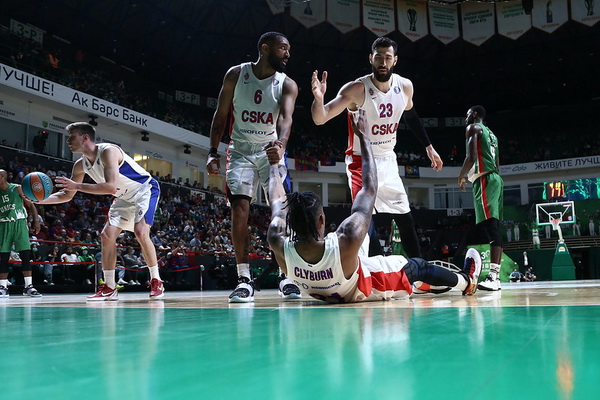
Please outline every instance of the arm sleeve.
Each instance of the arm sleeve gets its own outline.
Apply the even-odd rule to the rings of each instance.
[[[431,142],[425,129],[413,106],[412,110],[405,111],[403,115],[406,123],[409,128],[413,134],[421,144],[425,147],[430,146]]]

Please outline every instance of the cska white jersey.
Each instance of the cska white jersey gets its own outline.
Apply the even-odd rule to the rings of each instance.
[[[325,301],[336,303],[387,300],[404,297],[412,293],[411,285],[402,268],[409,262],[403,256],[394,256],[358,257],[358,267],[350,279],[346,279],[342,268],[338,236],[336,232],[331,232],[325,238],[325,250],[323,256],[319,262],[314,264],[307,263],[297,252],[293,242],[289,237],[285,239],[283,251],[287,268],[287,276],[303,291],[312,297]]]
[[[104,169],[105,167],[101,159],[102,152],[107,148],[113,146],[119,149],[124,159],[119,166],[119,177],[117,183],[117,192],[113,195],[126,201],[134,198],[138,193],[142,187],[147,186],[147,184],[152,178],[148,172],[138,164],[119,147],[108,143],[101,143],[96,145],[98,149],[96,159],[92,165],[86,157],[82,156],[84,172],[92,178],[96,183],[105,183]]]
[[[394,155],[394,150],[399,122],[408,102],[408,98],[402,87],[401,76],[392,73],[390,90],[386,93],[381,92],[373,83],[369,75],[357,79],[364,84],[365,96],[365,100],[363,105],[359,107],[357,111],[349,111],[348,117],[358,121],[358,111],[364,111],[366,119],[366,125],[368,137],[372,148],[373,156],[380,157]],[[352,129],[351,120],[349,119],[348,124],[348,139],[349,145],[345,155],[361,155],[360,148],[360,142],[355,136]]]
[[[251,62],[240,64],[240,74],[234,90],[232,119],[233,118],[231,135],[232,141],[242,141],[257,144],[266,144],[277,139],[276,125],[279,114],[284,81],[287,76],[283,73],[277,72],[270,77],[260,80],[254,75]]]

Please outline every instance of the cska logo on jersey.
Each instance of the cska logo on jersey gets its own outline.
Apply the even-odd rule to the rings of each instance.
[[[249,80],[249,74],[247,71],[244,76],[244,80],[247,81]]]
[[[372,96],[374,95],[374,92],[372,88],[369,88],[369,95]]]

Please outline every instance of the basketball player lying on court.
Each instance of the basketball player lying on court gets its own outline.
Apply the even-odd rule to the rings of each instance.
[[[379,256],[369,257],[358,252],[369,228],[376,195],[377,182],[376,169],[370,146],[364,135],[364,119],[360,117],[357,125],[353,123],[354,134],[360,139],[362,160],[362,188],[358,193],[352,206],[351,215],[342,222],[337,230],[325,236],[326,221],[321,201],[314,192],[296,192],[286,195],[276,164],[271,165],[269,195],[272,212],[272,218],[268,233],[269,243],[283,272],[307,294],[318,299],[334,303],[385,300],[405,297],[412,293],[412,283],[420,281],[436,286],[445,286],[462,290],[463,295],[473,295],[477,289],[477,282],[481,269],[481,258],[475,249],[468,250],[463,271],[456,272],[431,264],[420,258],[407,259],[401,256]]]

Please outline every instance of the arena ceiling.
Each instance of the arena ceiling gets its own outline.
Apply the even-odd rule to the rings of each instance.
[[[307,30],[289,15],[289,10],[279,15],[272,14],[265,0],[2,0],[2,24],[8,24],[10,18],[42,28],[49,34],[65,39],[86,52],[104,56],[130,68],[140,74],[178,89],[216,97],[225,71],[232,65],[257,58],[256,41],[262,32],[273,30],[285,33],[293,46],[287,72],[301,86],[299,104],[308,105],[312,98],[308,87],[311,71],[327,69],[330,73],[330,92],[334,92],[344,83],[370,71],[367,56],[375,35],[363,27],[343,35],[326,22]],[[459,39],[446,46],[430,35],[413,44],[397,31],[389,35],[399,43],[399,61],[396,71],[412,79],[415,87],[415,102],[421,115],[464,115],[465,106],[478,102],[495,111],[591,101],[600,96],[600,47],[600,24],[590,28],[570,20],[551,35],[533,28],[516,41],[497,35],[478,47]]]

